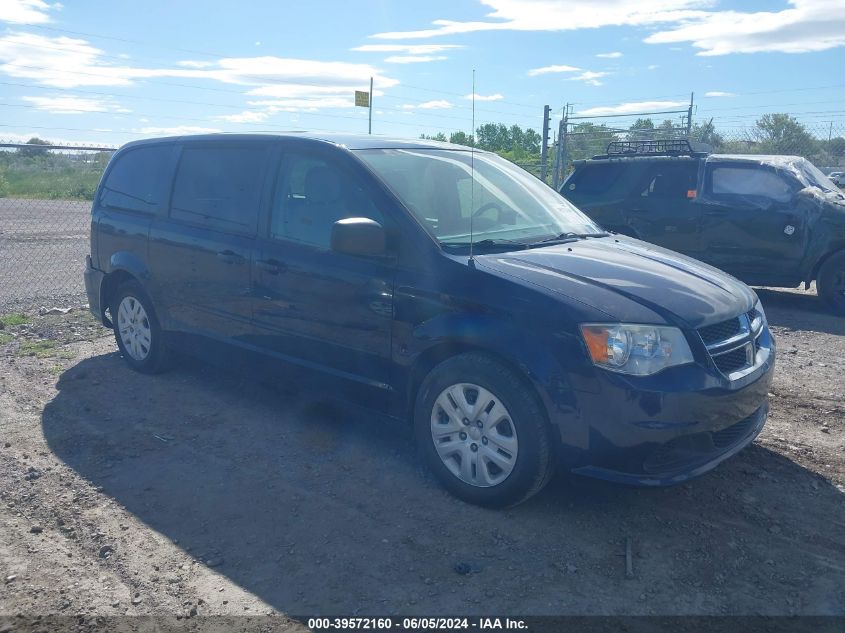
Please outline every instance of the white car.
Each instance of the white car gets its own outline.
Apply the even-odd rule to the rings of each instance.
[[[841,171],[833,171],[828,176],[830,180],[840,187],[845,186],[845,172]]]

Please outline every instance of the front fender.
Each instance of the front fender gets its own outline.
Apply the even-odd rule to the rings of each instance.
[[[544,330],[517,323],[494,314],[462,313],[451,312],[435,316],[412,327],[410,341],[402,342],[407,353],[413,350],[408,361],[426,366],[433,357],[439,361],[453,354],[469,350],[489,352],[516,371],[532,387],[544,406],[550,422],[566,444],[578,444],[581,433],[577,424],[577,391],[583,390],[591,372],[587,372],[582,344],[574,334],[564,332],[541,334]]]

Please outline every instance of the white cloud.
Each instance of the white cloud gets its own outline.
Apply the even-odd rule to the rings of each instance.
[[[189,68],[200,69],[213,67],[215,66],[215,62],[205,61],[186,60],[177,62],[178,66]]]
[[[658,66],[660,65],[653,64],[648,66],[647,65],[647,70],[655,70],[660,67]]]
[[[623,53],[616,51],[618,52],[613,52],[595,54],[597,58],[602,58],[614,59],[623,57]]]
[[[198,134],[217,133],[222,131],[217,128],[213,128],[193,126],[177,126],[175,127],[143,127],[136,131],[141,134],[148,135],[180,136],[183,135]]]
[[[503,94],[497,93],[489,95],[483,95],[475,94],[475,101],[496,101],[504,99]],[[463,98],[467,100],[473,100],[473,94],[466,94]]]
[[[711,97],[715,98],[722,97],[731,97],[736,96],[735,93],[719,91],[710,91],[705,93],[704,97]]]
[[[610,72],[604,72],[586,71],[576,76],[568,77],[568,80],[575,81],[582,81],[590,85],[597,86],[603,85],[598,79],[608,76]]]
[[[54,114],[74,114],[115,112],[116,113],[128,113],[132,111],[107,100],[57,95],[44,97],[34,96],[24,96],[23,100],[33,104],[38,109]]]
[[[528,71],[528,76],[537,76],[545,74],[553,73],[576,72],[582,69],[573,66],[563,65],[551,65],[549,66],[532,69]]]
[[[352,48],[351,50],[359,52],[400,53],[411,55],[428,55],[442,52],[454,49],[464,48],[464,45],[448,44],[368,44]]]
[[[425,56],[399,55],[397,56],[389,56],[383,60],[387,63],[396,63],[400,64],[415,63],[421,63],[437,61],[442,61],[448,59],[446,56]]]
[[[789,8],[778,11],[745,12],[729,10],[706,13],[692,20],[680,23],[677,27],[655,33],[645,39],[646,43],[660,44],[689,42],[694,47],[700,49],[699,56],[715,56],[738,53],[778,52],[789,53],[801,53],[825,50],[845,45],[845,14],[840,0],[788,0]]]
[[[53,9],[58,9],[62,6],[57,3],[52,5],[42,0],[3,0],[0,3],[0,21],[19,24],[38,24],[50,21],[49,11]]]
[[[214,61],[183,60],[170,67],[142,68],[127,64],[112,64],[104,52],[82,39],[63,37],[51,37],[19,32],[0,36],[0,73],[34,81],[44,85],[67,89],[82,86],[129,86],[141,78],[168,77],[199,80],[246,86],[245,94],[250,97],[263,97],[282,101],[266,105],[267,113],[304,110],[315,111],[320,108],[352,108],[354,90],[369,90],[369,78],[374,77],[374,96],[383,96],[383,90],[400,83],[369,64],[310,60],[269,56],[233,58],[225,58]],[[261,115],[251,112],[230,115],[232,121],[254,119]]]
[[[263,108],[271,114],[278,112],[311,111],[311,112],[326,108],[349,108],[354,107],[354,101],[353,92],[348,94],[340,96],[327,96],[307,98],[292,98],[257,100],[247,102],[251,106]]]
[[[455,34],[499,30],[532,31],[562,31],[611,26],[631,25],[642,26],[663,23],[673,23],[696,16],[701,12],[691,10],[711,4],[710,0],[652,0],[645,2],[638,0],[604,0],[600,3],[593,0],[481,0],[483,4],[493,9],[481,20],[464,22],[445,19],[433,20],[434,28],[415,31],[379,33],[371,36],[378,39],[398,40],[416,38],[420,39]]]
[[[845,17],[841,0],[786,0],[787,8],[771,11],[718,10],[715,0],[604,0],[600,3],[593,0],[481,0],[490,10],[483,19],[464,21],[434,19],[432,28],[413,31],[380,32],[371,37],[386,40],[420,39],[482,31],[567,31],[615,26],[651,27],[653,31],[644,41],[656,44],[688,43],[700,50],[699,55],[723,55],[737,53],[772,52],[799,53],[825,50],[845,45]]]
[[[677,108],[687,105],[683,102],[675,101],[643,101],[639,102],[629,102],[620,104],[615,106],[590,108],[578,112],[578,116],[592,116],[616,114],[634,114],[642,112],[659,111]]]
[[[405,110],[424,109],[449,109],[454,107],[452,103],[446,100],[433,100],[417,104],[404,104],[399,107]]]
[[[218,119],[233,123],[259,123],[264,121],[271,116],[269,112],[247,110],[236,114],[217,116]]]

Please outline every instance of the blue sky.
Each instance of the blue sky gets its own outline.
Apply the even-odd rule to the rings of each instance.
[[[36,135],[53,140],[114,145],[147,136],[210,131],[307,130],[367,132],[367,110],[353,106],[353,90],[367,90],[370,76],[375,77],[374,132],[406,137],[471,129],[472,69],[476,70],[476,123],[499,122],[540,129],[545,103],[559,115],[564,103],[573,103],[576,115],[683,109],[695,91],[695,121],[713,119],[719,128],[737,133],[764,112],[791,112],[821,135],[832,120],[841,131],[845,126],[845,14],[841,0],[778,0],[743,2],[720,0],[499,0],[307,2],[159,0],[102,2],[31,0],[0,0],[0,75],[2,119],[0,138],[16,140]]]

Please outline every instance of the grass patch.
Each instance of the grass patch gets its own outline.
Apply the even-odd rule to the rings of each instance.
[[[17,354],[19,356],[35,356],[39,358],[45,358],[53,355],[57,342],[49,339],[44,340],[30,341],[24,341],[18,349]]]
[[[21,313],[9,313],[11,314],[0,315],[0,321],[5,327],[20,325],[28,323],[28,318],[25,314]]]
[[[4,345],[10,342],[15,339],[15,337],[8,333],[2,332],[0,332],[0,345]]]

